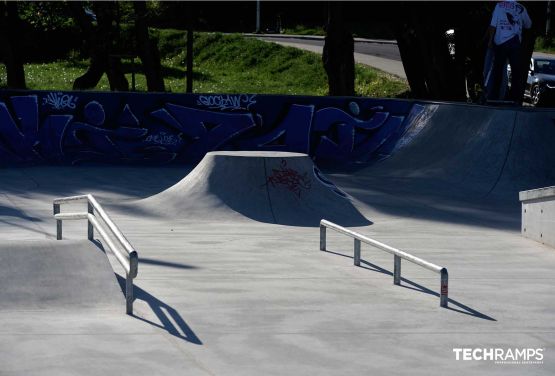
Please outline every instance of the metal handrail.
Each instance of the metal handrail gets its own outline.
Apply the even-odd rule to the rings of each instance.
[[[387,245],[348,229],[329,221],[322,219],[320,223],[320,250],[326,251],[326,227],[354,238],[354,265],[360,266],[361,252],[361,242],[368,244],[394,255],[394,271],[393,276],[395,285],[401,285],[401,259],[404,259],[432,271],[440,274],[440,307],[448,307],[448,273],[447,269],[414,256],[410,254]]]
[[[84,219],[88,220],[88,239],[93,241],[94,235],[94,229],[96,229],[108,247],[125,270],[126,274],[126,314],[133,314],[133,303],[134,299],[133,284],[133,279],[138,275],[138,253],[125,237],[121,231],[92,195],[89,194],[85,195],[73,196],[62,198],[58,198],[53,201],[53,211],[57,226],[57,232],[56,236],[57,240],[62,240],[62,220],[80,220]],[[80,201],[87,201],[87,212],[65,213],[60,212],[60,204]],[[118,242],[115,242],[98,220],[97,216],[102,219],[111,234]]]

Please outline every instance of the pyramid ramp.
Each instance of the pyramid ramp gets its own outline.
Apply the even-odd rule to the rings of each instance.
[[[251,152],[209,152],[192,172],[179,182],[165,191],[135,203],[142,210],[159,215],[196,220],[230,220],[246,217],[261,222],[300,226],[318,226],[320,219],[325,218],[345,226],[364,226],[370,223],[353,205],[347,196],[321,174],[307,155],[296,153],[272,152]]]

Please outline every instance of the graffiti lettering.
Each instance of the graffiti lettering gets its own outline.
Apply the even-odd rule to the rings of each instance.
[[[52,92],[47,95],[47,96],[43,98],[43,103],[42,101],[43,106],[48,105],[54,109],[59,110],[65,109],[67,108],[71,109],[75,109],[78,99],[78,98],[72,95],[66,94],[59,92],[56,93]]]
[[[429,107],[405,101],[387,101],[365,98],[348,101],[323,97],[258,96],[250,94],[195,95],[119,93],[69,92],[20,92],[0,91],[0,164],[105,162],[110,163],[167,163],[171,161],[183,163],[194,163],[202,159],[207,152],[215,150],[273,150],[305,153],[318,160],[364,162],[390,155],[395,147],[409,141],[425,115],[433,113]],[[268,184],[286,187],[299,196],[312,180],[297,174],[285,165],[270,177]]]
[[[302,189],[303,190],[309,190],[311,187],[311,181],[306,172],[302,175],[297,171],[287,167],[287,161],[282,159],[280,169],[272,169],[273,173],[267,179],[267,184],[271,184],[273,188],[277,186],[282,186],[293,193],[300,199]]]
[[[205,106],[213,109],[226,110],[230,109],[233,110],[249,110],[250,106],[257,103],[255,99],[256,94],[241,94],[239,95],[220,95],[200,96],[197,101],[197,105]]]
[[[147,142],[151,142],[160,145],[176,145],[181,142],[180,141],[178,137],[170,134],[166,134],[165,132],[161,132],[158,134],[150,135],[144,140]]]

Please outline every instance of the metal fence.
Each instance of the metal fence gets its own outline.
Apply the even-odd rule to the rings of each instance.
[[[126,287],[125,291],[126,301],[126,314],[132,314],[134,297],[133,288],[133,279],[137,276],[138,270],[138,253],[132,246],[101,206],[91,194],[75,196],[55,199],[53,202],[53,211],[57,226],[57,239],[62,240],[62,220],[80,220],[84,219],[88,220],[88,239],[93,241],[94,235],[94,229],[98,232],[105,243],[115,256],[126,272]],[[61,213],[60,208],[61,204],[84,201],[87,201],[87,212],[67,213]],[[98,219],[102,220],[105,226],[102,225]]]
[[[354,240],[354,265],[360,266],[361,254],[361,243],[365,243],[394,255],[394,269],[393,276],[395,285],[401,285],[401,259],[404,259],[434,272],[440,274],[440,307],[448,307],[448,272],[446,268],[434,264],[392,247],[367,237],[326,220],[321,220],[320,225],[320,250],[326,251],[326,229],[329,228],[353,238]]]

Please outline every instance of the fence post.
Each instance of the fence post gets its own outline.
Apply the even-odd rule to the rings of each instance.
[[[57,240],[61,240],[62,238],[62,220],[58,220],[57,218],[56,223],[56,238]],[[55,215],[60,213],[60,204],[53,203],[53,214]]]
[[[401,281],[401,257],[394,255],[394,284],[396,285],[400,285]]]
[[[359,266],[360,266],[361,252],[361,241],[357,239],[354,239],[354,265]]]
[[[94,238],[94,229],[93,225],[89,219],[88,222],[88,239],[92,241]],[[94,208],[92,204],[87,200],[88,209],[88,213],[92,215],[94,214]]]
[[[440,273],[441,275],[440,297],[440,306],[443,307],[447,307],[448,305],[448,273],[447,269],[443,268]]]
[[[321,251],[325,251],[326,249],[326,228],[324,225],[320,224],[320,249]]]

